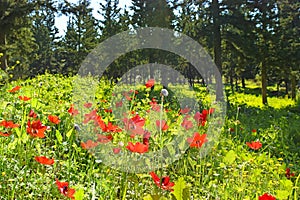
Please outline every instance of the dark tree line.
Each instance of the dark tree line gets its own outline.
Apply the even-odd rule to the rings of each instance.
[[[98,13],[103,17],[97,20],[92,13],[91,0],[80,0],[75,4],[60,0],[22,0],[18,1],[10,0],[1,0],[0,5],[0,59],[2,71],[13,74],[13,78],[24,78],[47,72],[75,75],[81,63],[91,50],[104,40],[122,31],[131,30],[141,27],[162,27],[172,29],[188,35],[201,44],[210,54],[219,70],[228,84],[235,90],[240,81],[245,88],[245,80],[259,78],[262,90],[263,103],[267,105],[267,85],[285,83],[286,93],[290,93],[292,98],[296,99],[296,89],[299,78],[300,10],[300,4],[298,0],[200,0],[132,0],[130,8],[119,8],[119,0],[104,0],[99,3]],[[132,67],[143,64],[156,62],[173,66],[187,77],[192,84],[202,78],[189,63],[180,57],[161,50],[145,49],[128,53],[115,61],[104,74],[116,80]],[[64,36],[58,38],[58,30],[55,26],[55,15],[64,15],[68,16],[67,29]]]

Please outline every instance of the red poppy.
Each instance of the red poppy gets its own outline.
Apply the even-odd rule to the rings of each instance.
[[[262,143],[259,141],[253,141],[250,143],[251,142],[246,142],[246,145],[251,148],[251,149],[256,150],[260,149],[262,147]]]
[[[21,87],[22,86],[16,86],[10,90],[8,90],[8,92],[13,93],[17,92]]]
[[[149,79],[146,84],[145,83],[146,88],[150,88],[154,86],[155,82],[155,80],[153,79]]]
[[[77,109],[74,109],[74,105],[72,104],[70,108],[69,107],[68,112],[73,116],[74,116],[80,113],[79,112]]]
[[[98,142],[103,143],[107,143],[113,140],[113,136],[111,134],[107,135],[105,135],[97,134],[98,139],[97,140]]]
[[[34,137],[43,138],[45,137],[44,133],[47,128],[47,126],[42,125],[42,122],[41,124],[40,120],[30,122],[30,120],[28,120],[27,127],[26,131],[27,131],[28,134]]]
[[[56,179],[56,184],[61,194],[63,194],[63,195],[72,199],[75,199],[74,195],[75,193],[75,189],[70,188],[67,186],[69,186],[68,182],[61,182],[57,180],[59,179]]]
[[[88,102],[84,104],[85,109],[86,108],[90,108],[92,105],[92,103]]]
[[[233,128],[229,128],[230,133],[231,132],[235,132],[235,129]]]
[[[180,109],[180,113],[183,114],[185,114],[189,112],[190,110],[191,109],[187,107],[183,109]]]
[[[15,124],[11,121],[9,121],[3,120],[0,124],[0,126],[2,126],[6,128],[16,128],[20,126],[19,124]]]
[[[256,129],[252,129],[251,131],[252,133],[256,133],[258,131]]]
[[[164,190],[175,191],[171,188],[176,184],[174,182],[170,182],[170,178],[171,177],[167,176],[162,177],[162,180],[160,180],[160,179],[154,172],[150,172],[150,174],[156,185]]]
[[[290,173],[290,168],[286,168],[286,172],[285,175],[289,180],[291,176],[292,177],[296,175],[294,173]]]
[[[202,113],[198,112],[195,113],[194,118],[198,125],[198,126],[203,125],[201,126],[205,126],[207,116],[208,112],[207,110],[203,110]]]
[[[98,146],[98,142],[93,142],[92,140],[88,140],[84,143],[85,142],[81,142],[81,147],[84,149],[90,149],[95,147]]]
[[[106,126],[104,127],[102,127],[102,131],[105,132],[114,132],[115,133],[120,132],[123,130],[121,129],[116,125],[114,125],[110,122],[109,121],[107,125],[103,124]]]
[[[157,103],[156,99],[154,98],[151,99],[153,100],[149,103],[152,109],[153,110],[157,112],[159,112],[161,108],[162,107],[158,104]]]
[[[140,153],[140,154],[144,153],[148,151],[148,147],[150,146],[140,143],[141,142],[137,142],[136,144],[131,143],[133,142],[128,142],[128,145],[125,147],[132,152]]]
[[[30,110],[29,115],[29,117],[36,118],[37,118],[37,114],[33,111],[35,110]]]
[[[83,122],[85,124],[92,120],[96,120],[98,116],[97,114],[97,110],[95,109],[93,110],[89,113],[84,115],[85,118]]]
[[[50,159],[44,156],[36,156],[35,159],[36,161],[42,164],[47,165],[53,165],[55,161],[53,160],[55,159]]]
[[[156,124],[157,128],[161,129],[159,128],[161,128],[162,131],[164,131],[168,129],[169,127],[166,122],[165,120],[156,120]]]
[[[58,117],[53,115],[49,115],[48,117],[49,121],[55,124],[59,124],[60,122],[59,118]]]
[[[152,134],[148,131],[144,131],[143,138],[143,144],[145,145],[149,145],[149,139],[151,135]]]
[[[184,118],[183,123],[182,121],[181,126],[187,130],[191,129],[193,126],[193,125],[192,121],[188,120],[186,119],[188,118]]]
[[[30,97],[24,96],[19,96],[19,99],[23,101],[27,101],[31,99]]]
[[[203,134],[201,135],[197,132],[195,132],[192,138],[188,138],[187,141],[190,145],[190,147],[195,148],[201,148],[204,143],[208,141],[206,137],[207,137],[207,134]]]
[[[122,103],[123,105],[122,100],[118,102],[116,102],[116,107],[122,107]]]
[[[0,132],[0,136],[2,136],[7,137],[11,135],[11,132]]]
[[[273,196],[267,193],[265,193],[261,196],[259,196],[259,200],[275,200],[277,199]]]
[[[121,149],[122,148],[113,148],[113,153],[116,154],[120,153]]]
[[[108,113],[112,113],[112,109],[104,109],[104,111]]]

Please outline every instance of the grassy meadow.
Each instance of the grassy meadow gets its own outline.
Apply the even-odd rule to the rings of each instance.
[[[148,82],[124,93],[115,93],[109,81],[101,79],[95,98],[95,103],[82,102],[82,109],[75,108],[72,90],[74,78],[46,74],[24,81],[17,81],[1,85],[0,132],[0,199],[11,200],[38,199],[100,199],[122,200],[129,199],[158,200],[184,200],[188,199],[199,200],[205,199],[218,200],[234,199],[239,200],[267,199],[292,200],[300,200],[300,100],[293,101],[285,97],[268,96],[268,106],[262,105],[259,87],[249,81],[246,88],[234,93],[226,85],[227,110],[223,128],[216,130],[220,133],[206,156],[200,156],[213,138],[209,136],[209,127],[217,110],[210,106],[210,101],[205,87],[198,85],[194,87],[197,99],[201,104],[194,114],[187,108],[181,110],[173,99],[176,94],[162,94],[162,87],[155,82]],[[175,160],[171,160],[162,168],[157,168],[153,171],[142,172],[142,164],[138,163],[139,157],[155,151],[159,151],[175,138],[181,138],[182,144],[188,147],[182,155]],[[111,154],[114,159],[120,155],[128,156],[128,160],[114,160],[114,162],[136,162],[137,174],[106,165],[110,160],[101,157],[102,151],[108,149],[109,144],[113,145]],[[131,112],[121,115],[117,118],[115,111],[125,108]],[[159,165],[162,161],[150,158],[147,166]],[[167,150],[170,157],[178,156],[177,152],[172,148]],[[92,137],[84,135],[89,131],[98,133]],[[193,130],[192,135],[184,136],[186,130]],[[151,114],[159,117],[158,120],[151,120]],[[135,126],[125,128],[130,123]],[[81,119],[83,123],[77,123]],[[141,130],[142,134],[136,130]]]

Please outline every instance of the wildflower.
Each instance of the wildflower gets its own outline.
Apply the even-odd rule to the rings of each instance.
[[[0,132],[0,136],[7,137],[11,135],[11,132]]]
[[[140,154],[144,153],[148,151],[148,147],[150,146],[140,143],[141,142],[137,142],[136,144],[131,143],[133,142],[128,142],[128,145],[125,147],[132,152],[140,153]]]
[[[91,112],[84,115],[85,118],[83,122],[85,124],[92,120],[94,120],[98,117],[97,112],[97,110],[95,109],[91,111]]]
[[[96,140],[99,142],[105,144],[103,143],[107,143],[113,140],[113,136],[111,134],[107,135],[105,135],[97,134],[98,139]]]
[[[156,124],[157,128],[161,129],[163,131],[167,130],[169,127],[166,122],[165,120],[156,120]]]
[[[164,97],[168,96],[169,92],[168,94],[168,90],[164,89],[161,90],[161,95],[166,96]]]
[[[19,99],[23,101],[27,101],[31,99],[30,97],[24,96],[19,96]]]
[[[29,117],[36,118],[37,118],[37,114],[33,111],[35,110],[30,110],[29,115]]]
[[[192,121],[188,120],[186,119],[188,118],[184,118],[183,123],[182,121],[181,126],[187,130],[192,128],[193,126],[193,125]]]
[[[17,92],[21,87],[22,86],[16,86],[10,90],[8,90],[8,92],[13,93]]]
[[[63,194],[63,195],[72,199],[76,199],[74,197],[75,191],[76,190],[68,187],[69,185],[69,183],[67,182],[61,182],[57,180],[59,179],[56,179],[56,184],[61,194]]]
[[[28,120],[27,125],[27,127],[26,132],[30,135],[34,137],[43,138],[45,137],[44,133],[47,128],[47,126],[42,125],[42,122],[41,124],[40,120],[30,122],[30,120]]]
[[[203,134],[201,135],[197,132],[195,132],[192,138],[188,138],[187,141],[190,145],[190,147],[195,148],[201,148],[204,143],[208,141],[206,138],[207,136],[207,134]]]
[[[121,150],[121,148],[113,148],[113,153],[115,154],[119,154]]]
[[[295,174],[294,173],[290,173],[290,168],[286,168],[286,170],[285,177],[286,175],[287,179],[291,179],[289,178],[295,176]]]
[[[150,88],[154,86],[155,82],[155,80],[153,79],[149,79],[146,84],[145,83],[146,88]]]
[[[16,128],[20,126],[19,124],[15,124],[11,121],[9,121],[3,120],[0,124],[0,126],[2,126],[6,128]]]
[[[53,160],[55,159],[50,159],[44,156],[36,156],[35,159],[36,161],[42,164],[47,165],[53,165],[55,161]]]
[[[185,114],[189,112],[190,110],[191,109],[187,107],[183,109],[180,109],[180,113],[183,114]]]
[[[275,200],[277,199],[273,196],[267,193],[265,193],[261,196],[259,196],[259,200]]]
[[[84,149],[90,149],[95,147],[98,146],[98,142],[93,142],[92,140],[88,140],[84,143],[85,142],[81,142],[81,147]]]
[[[174,182],[170,182],[170,177],[168,176],[162,177],[161,181],[157,174],[153,173],[155,172],[150,172],[150,174],[156,185],[164,190],[175,191],[171,188],[176,184]]]
[[[123,105],[122,100],[118,102],[116,102],[116,107],[122,107],[122,103]]]
[[[88,102],[84,104],[85,109],[86,108],[90,108],[92,105],[92,103]]]
[[[256,133],[258,131],[256,129],[252,129],[251,131],[252,133]]]
[[[59,124],[60,122],[59,118],[58,117],[53,115],[49,115],[48,117],[49,121],[55,124]]]
[[[79,112],[77,109],[74,109],[74,105],[72,104],[70,108],[69,107],[68,112],[73,116],[74,116],[80,113]]]
[[[259,141],[253,141],[250,143],[251,142],[246,142],[246,145],[250,148],[254,150],[257,150],[261,148],[262,147],[262,143]]]

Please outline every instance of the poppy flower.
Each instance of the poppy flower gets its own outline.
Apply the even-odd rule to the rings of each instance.
[[[252,129],[251,131],[252,133],[256,133],[258,131],[256,129]]]
[[[261,148],[262,147],[262,143],[259,141],[253,141],[250,143],[251,142],[246,142],[246,145],[250,148],[254,150],[257,150]]]
[[[230,133],[231,132],[235,132],[235,129],[233,128],[229,128]]]
[[[67,182],[61,182],[57,180],[59,179],[56,179],[56,184],[61,194],[63,194],[63,195],[72,199],[75,199],[74,195],[75,193],[75,189],[69,188],[68,185],[69,187],[69,183]]]
[[[171,177],[167,176],[162,177],[162,181],[158,176],[158,175],[153,172],[150,172],[150,174],[156,185],[164,190],[175,191],[171,188],[176,184],[174,182],[170,182],[170,178]]]
[[[36,118],[37,118],[37,114],[33,111],[35,110],[30,110],[29,115],[29,117]]]
[[[113,148],[113,153],[115,154],[119,154],[121,150],[121,148]]]
[[[92,105],[92,103],[88,102],[84,104],[85,109],[86,108],[90,108]]]
[[[98,146],[98,142],[93,142],[92,140],[88,140],[84,143],[85,142],[81,142],[81,147],[84,149],[90,149],[95,147]]]
[[[59,124],[60,122],[59,118],[58,117],[53,115],[49,115],[48,117],[49,121],[55,124]]]
[[[23,101],[27,101],[31,99],[30,97],[24,96],[19,96],[19,99]]]
[[[7,137],[11,135],[11,132],[0,132],[0,136]]]
[[[155,80],[153,79],[149,79],[146,84],[145,83],[146,88],[150,88],[154,86],[155,82]]]
[[[10,90],[8,90],[8,92],[13,93],[17,92],[21,87],[22,86],[16,86]]]
[[[132,152],[140,153],[140,154],[144,153],[148,151],[148,147],[150,146],[140,143],[141,142],[137,142],[136,144],[131,143],[133,142],[128,142],[128,145],[125,147]]]
[[[187,141],[190,145],[190,147],[198,148],[202,147],[203,144],[209,140],[206,139],[207,135],[208,134],[203,134],[201,135],[197,132],[195,132],[192,138],[188,138]]]
[[[77,109],[74,109],[74,105],[72,104],[70,108],[69,107],[68,112],[73,116],[74,116],[80,113],[79,112]]]
[[[27,125],[26,132],[30,135],[34,137],[43,138],[45,137],[44,133],[47,128],[47,126],[42,125],[42,122],[41,124],[40,120],[30,122],[30,120],[28,120]]]
[[[285,177],[286,175],[287,179],[291,179],[289,178],[295,176],[295,174],[294,173],[290,173],[290,168],[286,168],[286,170]]]
[[[190,110],[191,109],[187,107],[183,109],[180,109],[180,113],[183,114],[185,114],[189,112]]]
[[[107,113],[112,113],[112,109],[105,109],[103,110]]]
[[[2,126],[6,128],[16,128],[20,126],[19,124],[15,124],[11,121],[9,121],[3,120],[0,124],[0,126]]]
[[[96,140],[99,142],[104,144],[109,142],[113,140],[113,136],[111,134],[107,135],[105,135],[97,134],[98,139]]]
[[[94,120],[98,117],[97,112],[97,110],[95,109],[91,111],[91,112],[84,115],[85,118],[83,122],[85,124],[92,120]]]
[[[116,107],[122,107],[123,102],[122,101],[122,100],[118,102],[116,102]]]
[[[47,165],[53,165],[55,161],[53,160],[55,159],[50,159],[44,156],[36,156],[35,159],[36,161],[42,164]]]
[[[161,128],[162,131],[164,131],[168,129],[169,127],[166,122],[165,120],[156,120],[156,124],[157,128],[161,129],[159,128]]]
[[[193,125],[192,121],[188,120],[185,118],[184,117],[183,123],[182,121],[181,126],[187,130],[191,129],[193,126]]]
[[[267,193],[265,193],[261,196],[259,196],[259,200],[275,200],[277,199],[273,196]]]
[[[108,122],[108,124],[103,127],[102,126],[102,131],[105,132],[114,132],[115,133],[123,131],[116,125],[114,125],[110,122]]]

